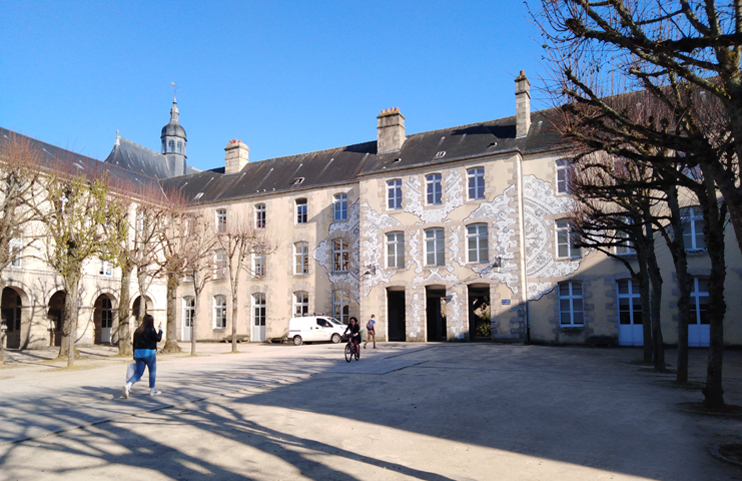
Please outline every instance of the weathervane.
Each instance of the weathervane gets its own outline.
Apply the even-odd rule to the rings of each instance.
[[[174,90],[174,102],[176,99],[176,91],[182,90],[178,88],[177,87],[175,82],[171,82],[172,85]]]

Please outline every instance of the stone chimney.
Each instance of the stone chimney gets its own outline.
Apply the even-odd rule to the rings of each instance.
[[[522,137],[527,135],[529,131],[531,123],[530,100],[530,83],[525,75],[525,71],[521,70],[519,76],[515,78],[516,88],[516,137]]]
[[[405,118],[400,112],[398,106],[393,108],[384,110],[377,117],[377,153],[382,153],[398,151],[400,150],[405,140]]]
[[[238,139],[234,139],[229,141],[228,145],[224,148],[225,152],[225,174],[229,174],[239,172],[249,162],[249,147]]]

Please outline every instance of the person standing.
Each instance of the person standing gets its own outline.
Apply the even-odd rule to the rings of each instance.
[[[161,340],[163,333],[160,322],[157,332],[154,327],[154,320],[153,316],[149,314],[145,314],[142,323],[134,333],[134,359],[136,363],[136,368],[135,372],[127,381],[122,390],[122,394],[125,399],[128,399],[130,390],[133,384],[141,379],[146,365],[149,375],[150,396],[155,396],[162,393],[155,389],[156,373],[156,355],[157,343]]]
[[[367,333],[367,338],[364,344],[364,349],[365,349],[370,339],[372,339],[373,349],[376,349],[375,332],[375,323],[376,323],[374,314],[372,314],[369,320],[366,325]]]

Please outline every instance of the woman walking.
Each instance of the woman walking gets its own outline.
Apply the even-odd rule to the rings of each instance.
[[[161,341],[163,332],[160,324],[157,332],[154,327],[154,320],[153,316],[149,314],[145,314],[142,323],[134,333],[134,359],[136,363],[136,368],[135,372],[122,388],[122,394],[125,399],[128,399],[130,390],[133,384],[141,378],[146,365],[149,375],[150,396],[155,396],[162,393],[155,389],[156,371],[156,356],[157,342]]]

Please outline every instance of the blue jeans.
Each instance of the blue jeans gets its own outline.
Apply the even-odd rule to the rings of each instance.
[[[138,358],[134,359],[136,363],[136,369],[134,375],[127,382],[135,383],[140,380],[140,379],[144,373],[145,365],[148,369],[149,375],[149,388],[155,388],[156,372],[156,355],[152,355],[144,358]]]

